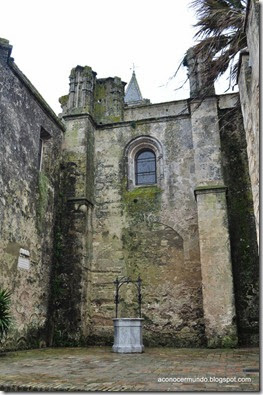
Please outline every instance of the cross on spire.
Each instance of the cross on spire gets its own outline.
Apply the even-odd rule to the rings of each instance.
[[[133,74],[135,74],[135,69],[139,67],[134,65],[136,64],[132,63],[132,67],[129,69],[133,71]]]

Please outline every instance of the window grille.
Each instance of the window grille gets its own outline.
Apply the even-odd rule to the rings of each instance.
[[[141,185],[156,184],[156,157],[153,151],[149,150],[143,150],[138,153],[135,159],[135,169],[136,185]]]

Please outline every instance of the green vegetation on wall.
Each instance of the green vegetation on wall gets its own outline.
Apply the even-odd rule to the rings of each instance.
[[[141,187],[137,187],[130,191],[125,190],[123,193],[123,202],[126,212],[133,217],[137,217],[138,220],[143,220],[145,214],[159,212],[161,205],[161,195],[162,191],[159,187],[155,186],[145,186]]]
[[[98,84],[97,82],[96,86],[94,98],[94,117],[97,123],[98,122],[99,123],[103,118],[105,114],[106,109],[105,105],[106,97],[106,86],[103,84]]]
[[[69,95],[63,95],[65,96],[61,96],[59,99],[59,103],[63,106],[67,105],[69,97]]]

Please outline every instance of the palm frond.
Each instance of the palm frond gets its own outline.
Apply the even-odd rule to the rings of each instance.
[[[191,6],[195,9],[198,20],[195,26],[199,29],[195,35],[200,41],[194,48],[195,54],[202,53],[202,57],[208,61],[206,75],[207,81],[213,82],[228,70],[229,66],[240,50],[246,47],[246,36],[243,30],[245,19],[246,0],[193,0]],[[229,77],[230,81],[235,81],[237,67],[234,63],[230,69],[230,73]]]
[[[9,291],[5,290],[0,290],[0,339],[5,335],[6,335],[9,329],[11,323],[10,308],[11,298],[11,294]]]

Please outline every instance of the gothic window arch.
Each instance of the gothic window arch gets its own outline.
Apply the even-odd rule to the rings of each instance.
[[[125,151],[126,167],[126,173],[128,180],[128,189],[150,185],[156,185],[161,187],[163,179],[163,151],[160,142],[155,138],[148,136],[140,136],[130,142],[127,146]]]

